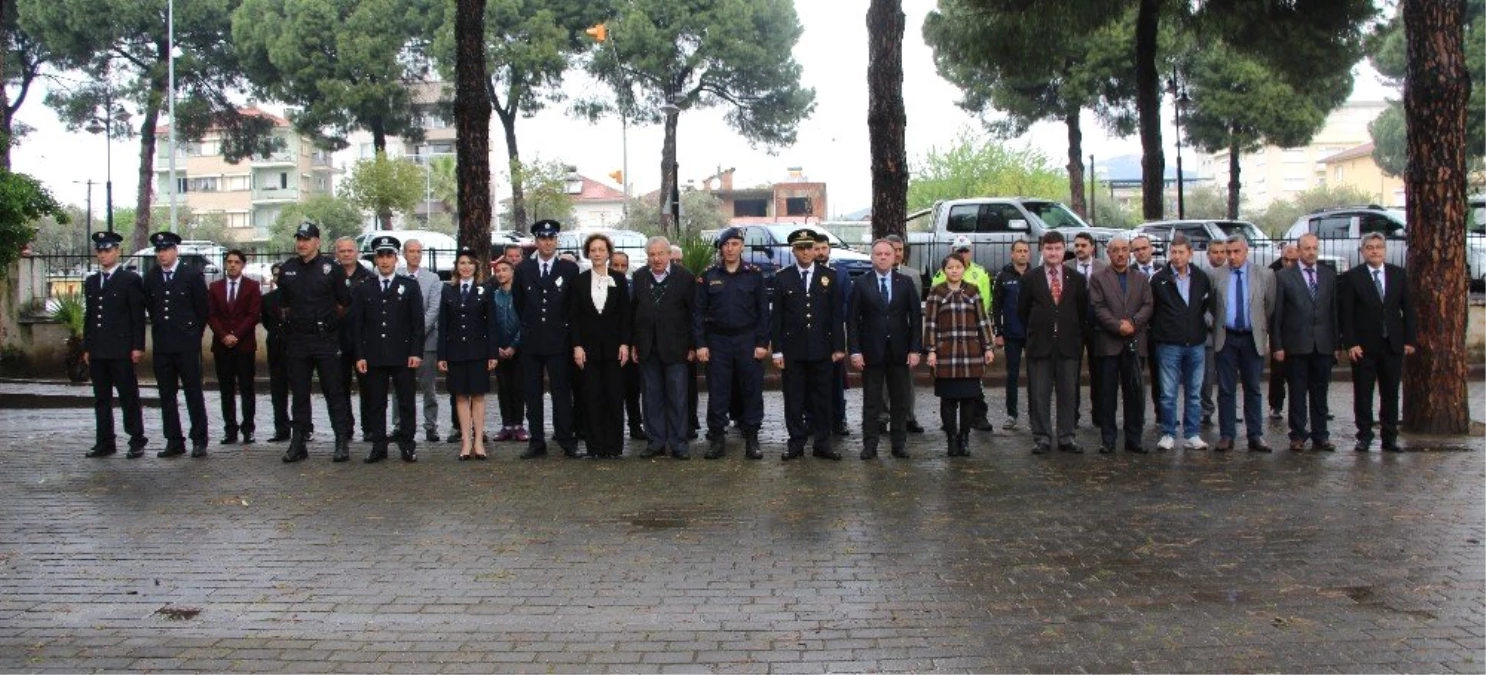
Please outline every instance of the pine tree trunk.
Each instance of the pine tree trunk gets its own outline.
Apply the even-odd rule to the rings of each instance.
[[[664,122],[664,135],[661,172],[661,182],[659,196],[660,222],[660,231],[678,239],[680,238],[680,225],[674,217],[671,201],[677,189],[676,162],[678,112],[666,116]]]
[[[386,157],[386,146],[387,136],[380,123],[373,123],[370,129],[373,139],[373,145],[375,156]],[[392,230],[392,211],[390,207],[382,206],[376,210],[376,214],[379,230],[388,231]]]
[[[866,19],[869,40],[868,73],[869,99],[867,119],[869,130],[873,195],[871,214],[873,239],[893,234],[905,235],[908,179],[905,138],[906,114],[902,88],[903,82],[902,45],[905,28],[905,18],[901,0],[871,0]]]
[[[1136,63],[1137,107],[1142,148],[1142,212],[1145,220],[1161,220],[1164,216],[1164,155],[1161,131],[1161,95],[1160,78],[1156,66],[1160,5],[1160,0],[1140,0],[1136,26]]]
[[[1238,219],[1241,186],[1240,177],[1241,168],[1240,163],[1240,156],[1241,148],[1236,140],[1229,145],[1229,171],[1230,179],[1228,184],[1227,207],[1227,219]]]
[[[455,23],[456,55],[456,90],[455,99],[457,199],[459,216],[458,244],[473,250],[480,270],[487,270],[490,258],[491,203],[490,198],[489,135],[491,104],[487,90],[486,51],[484,39],[484,19],[487,0],[457,0]]]
[[[1067,167],[1069,179],[1070,203],[1072,210],[1086,220],[1090,217],[1085,190],[1085,166],[1082,161],[1082,137],[1080,115],[1082,109],[1076,109],[1064,115],[1068,136],[1068,162]]]
[[[140,158],[134,230],[131,236],[130,252],[146,248],[152,224],[153,189],[156,181],[154,174],[154,162],[157,146],[156,130],[160,114],[160,105],[168,95],[168,78],[163,74],[151,79],[151,88],[154,94],[147,97],[139,129],[140,135]]]
[[[1408,66],[1404,88],[1404,108],[1407,130],[1407,166],[1405,174],[1409,254],[1407,263],[1413,302],[1417,315],[1418,352],[1406,360],[1403,387],[1403,424],[1411,431],[1434,434],[1463,434],[1469,432],[1468,365],[1465,344],[1468,286],[1464,256],[1466,245],[1466,120],[1470,87],[1464,52],[1464,1],[1403,0],[1400,10],[1406,30]]]

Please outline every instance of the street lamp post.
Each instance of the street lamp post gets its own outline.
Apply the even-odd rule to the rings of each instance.
[[[679,238],[681,230],[679,196],[679,163],[673,157],[669,167],[671,189],[669,194],[664,197],[668,200],[667,209],[671,212],[673,225],[676,234]],[[673,102],[669,100],[659,107],[659,111],[666,117],[666,125],[668,129],[676,129],[676,119],[681,109]],[[674,131],[672,138],[674,154]]]
[[[106,168],[105,199],[107,231],[114,232],[114,215],[111,170],[112,166],[111,157],[111,150],[113,134],[113,128],[115,123],[127,125],[131,115],[120,106],[116,105],[113,99],[111,88],[105,89],[104,98],[105,111],[101,117],[96,116],[91,120],[86,128],[88,132],[95,134],[104,134],[106,138]]]
[[[1168,91],[1172,94],[1175,111],[1177,185],[1177,197],[1178,219],[1185,219],[1184,196],[1184,179],[1182,159],[1182,134],[1183,126],[1182,117],[1185,110],[1191,101],[1185,86],[1178,83],[1177,72],[1173,68],[1173,74],[1168,84]]]

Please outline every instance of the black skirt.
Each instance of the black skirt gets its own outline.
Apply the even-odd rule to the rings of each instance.
[[[981,381],[977,378],[936,378],[934,381],[935,395],[942,398],[957,399],[978,398],[981,391]]]
[[[465,361],[449,362],[446,377],[446,387],[450,394],[462,396],[484,395],[490,391],[491,371],[486,369],[487,360],[469,360]]]

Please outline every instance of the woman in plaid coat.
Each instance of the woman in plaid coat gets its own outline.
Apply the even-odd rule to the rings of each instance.
[[[968,456],[968,435],[979,398],[984,367],[994,360],[992,337],[988,315],[975,285],[964,282],[965,266],[963,261],[952,255],[945,258],[942,265],[946,280],[929,291],[924,313],[924,332],[923,345],[928,352],[927,363],[935,374],[935,394],[941,398],[940,410],[943,427],[948,435],[948,456]]]

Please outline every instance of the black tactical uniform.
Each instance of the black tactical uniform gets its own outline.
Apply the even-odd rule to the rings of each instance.
[[[346,461],[349,457],[349,441],[351,426],[348,401],[341,386],[340,365],[340,348],[337,331],[340,315],[350,302],[350,294],[339,266],[328,256],[317,254],[307,260],[296,257],[281,265],[281,289],[288,333],[286,353],[293,401],[292,421],[294,428],[290,445],[283,458],[286,463],[307,459],[306,435],[309,431],[311,371],[317,370],[330,416],[335,440],[334,461]],[[319,239],[318,226],[304,222],[296,232],[296,239]]]
[[[710,459],[722,457],[725,449],[724,440],[734,380],[738,383],[743,407],[741,423],[745,439],[745,455],[752,460],[762,458],[758,437],[763,415],[762,387],[763,365],[755,356],[755,348],[767,348],[770,337],[770,315],[768,293],[762,272],[755,266],[741,262],[735,271],[729,272],[720,261],[699,275],[692,330],[695,345],[710,349],[710,359],[705,365],[709,398],[707,416],[709,449],[704,457]],[[730,239],[742,239],[742,232],[736,228],[729,228],[720,233],[715,243],[719,248]]]

